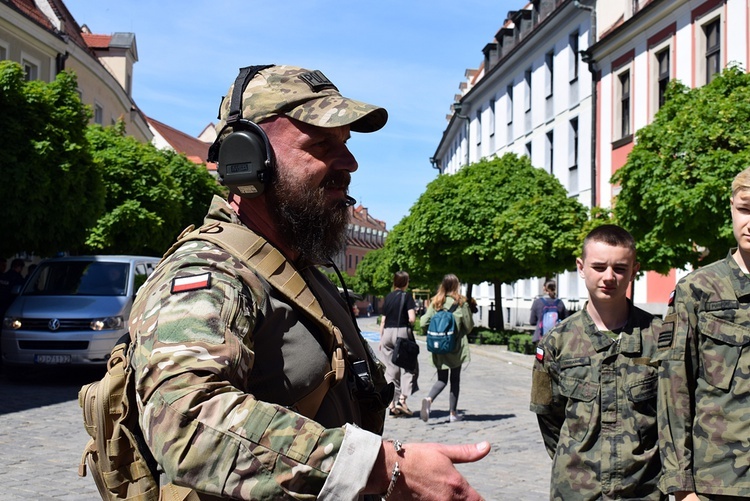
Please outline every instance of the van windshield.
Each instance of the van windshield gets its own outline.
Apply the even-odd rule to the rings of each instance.
[[[124,296],[127,291],[127,281],[128,267],[127,263],[93,261],[63,261],[55,262],[41,263],[23,290],[23,295],[82,295],[105,296]]]

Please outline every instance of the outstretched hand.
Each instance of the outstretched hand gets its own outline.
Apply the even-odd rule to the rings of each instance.
[[[417,499],[431,501],[461,500],[474,501],[483,500],[482,496],[471,487],[466,479],[455,468],[454,463],[465,463],[478,461],[490,452],[490,445],[487,441],[474,444],[450,445],[431,443],[404,443],[400,452],[396,452],[390,443],[385,442],[371,477],[380,477],[379,493],[385,492],[391,477],[394,463],[398,461],[401,473],[388,500]],[[383,484],[383,472],[387,478]]]

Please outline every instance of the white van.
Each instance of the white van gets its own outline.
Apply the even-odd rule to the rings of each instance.
[[[83,365],[104,365],[117,340],[127,332],[129,315],[136,292],[157,265],[159,258],[140,256],[87,256],[52,258],[40,263],[5,313],[0,340],[4,370],[10,376],[15,375],[14,366]]]

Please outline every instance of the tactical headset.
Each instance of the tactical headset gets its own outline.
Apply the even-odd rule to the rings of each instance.
[[[274,166],[273,151],[267,136],[263,130],[255,123],[242,117],[242,96],[248,84],[258,72],[274,65],[258,65],[241,68],[234,84],[226,123],[209,149],[207,161],[216,163],[220,183],[228,187],[230,192],[245,198],[253,198],[262,194],[266,184],[270,181]],[[224,133],[230,130],[232,131],[223,139]]]

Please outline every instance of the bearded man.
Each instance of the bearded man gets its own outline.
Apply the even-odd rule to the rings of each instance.
[[[141,425],[148,446],[163,473],[167,491],[175,486],[189,487],[193,499],[359,499],[372,495],[437,500],[482,498],[455,468],[453,463],[479,460],[489,452],[489,443],[458,445],[407,443],[382,439],[384,412],[393,391],[384,381],[382,367],[361,335],[336,287],[317,269],[341,249],[348,220],[348,187],[357,162],[346,146],[351,132],[372,132],[384,127],[388,116],[384,109],[347,98],[320,72],[289,66],[258,66],[243,68],[221,104],[217,140],[208,152],[230,194],[228,201],[215,197],[203,227],[181,237],[140,291],[131,315],[137,397]]]

